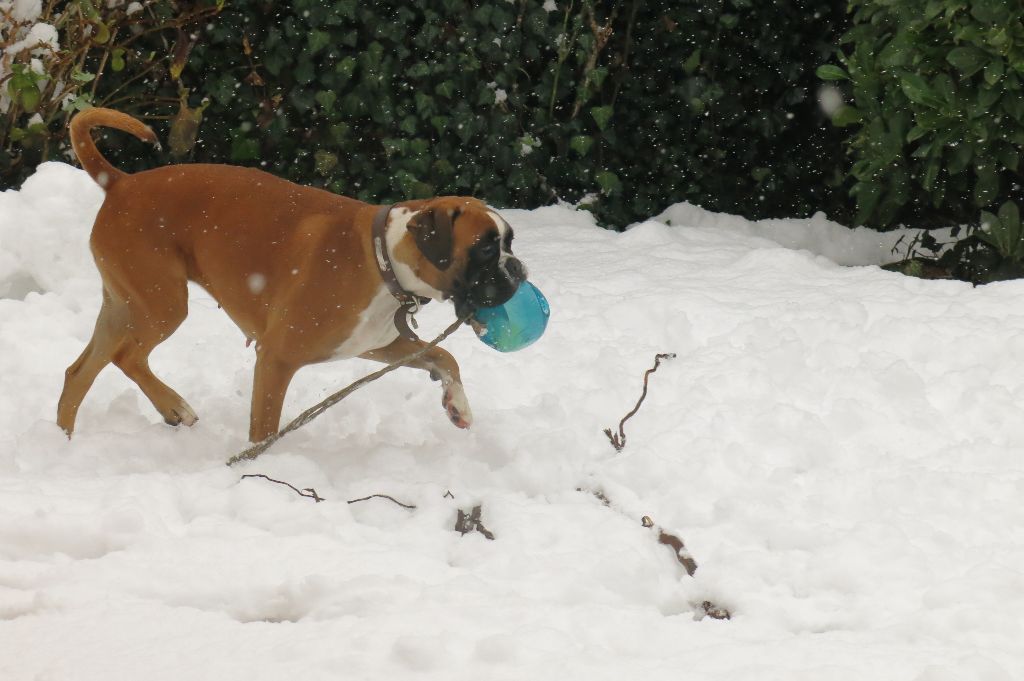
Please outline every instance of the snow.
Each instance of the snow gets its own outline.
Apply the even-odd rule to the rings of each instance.
[[[41,60],[34,58],[52,53],[59,48],[58,32],[56,27],[47,23],[35,23],[42,11],[41,0],[0,0],[0,12],[7,15],[0,24],[0,83],[6,83],[10,75],[15,58],[27,51],[32,58],[28,61],[33,72],[42,73]],[[7,113],[11,104],[10,93],[6,85],[0,88],[0,113]]]
[[[59,46],[58,30],[52,25],[45,23],[37,23],[32,25],[22,39],[7,46],[6,50],[8,54],[14,55],[26,50],[31,50],[33,54],[41,54],[57,50]]]
[[[0,10],[6,11],[10,11],[13,19],[20,22],[28,22],[38,18],[42,11],[42,4],[41,0],[5,0],[0,2]]]
[[[908,244],[917,230],[896,230],[880,232],[863,227],[851,229],[831,221],[821,212],[808,219],[798,219],[750,221],[738,216],[706,211],[697,206],[685,202],[671,206],[652,220],[667,224],[691,227],[710,227],[741,235],[762,237],[790,249],[809,251],[842,265],[881,265],[901,261],[906,254]],[[932,235],[941,243],[952,242],[951,227],[931,230]]]
[[[82,408],[70,443],[52,422],[64,372],[90,335],[99,303],[98,278],[87,250],[88,231],[103,194],[80,170],[47,163],[19,190],[0,193],[0,658],[1,679],[334,679],[638,679],[994,681],[1024,678],[1024,281],[973,288],[960,282],[915,280],[865,264],[886,260],[893,236],[843,230],[821,217],[753,223],[680,205],[621,234],[597,229],[588,213],[563,207],[501,211],[516,230],[516,249],[553,308],[547,336],[521,353],[497,354],[464,329],[445,343],[459,361],[477,421],[464,433],[447,423],[438,387],[419,372],[399,370],[361,390],[251,464],[229,470],[222,462],[245,446],[253,351],[211,298],[194,289],[188,321],[153,354],[153,370],[193,404],[202,420],[192,429],[166,427],[132,383],[113,368],[103,372]],[[376,367],[358,359],[306,368],[293,384],[284,409],[288,418]],[[617,454],[604,435],[637,401],[643,374],[659,351],[679,354],[651,376],[647,401],[626,425],[627,447]],[[683,539],[700,568],[691,579],[642,518]],[[456,513],[479,504],[495,540],[453,531]],[[450,307],[431,304],[421,315],[421,335],[428,338],[451,322]],[[315,502],[247,473],[263,473],[318,492],[327,501]],[[700,617],[704,600],[731,610],[729,622]],[[344,500],[376,493],[417,505],[411,511],[379,498],[349,505]]]

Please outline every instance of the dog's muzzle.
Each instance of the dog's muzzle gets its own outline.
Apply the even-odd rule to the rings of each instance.
[[[527,277],[527,270],[520,260],[512,256],[504,256],[500,260],[496,259],[490,266],[468,273],[466,279],[456,285],[454,300],[457,316],[461,317],[472,313],[479,308],[498,306],[508,301]]]

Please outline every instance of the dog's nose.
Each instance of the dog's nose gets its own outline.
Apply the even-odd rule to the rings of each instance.
[[[512,281],[517,282],[524,281],[527,277],[526,269],[522,262],[516,258],[510,257],[505,263],[505,270]]]

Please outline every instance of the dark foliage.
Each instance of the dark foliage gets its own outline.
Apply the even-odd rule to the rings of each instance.
[[[980,0],[968,3],[957,0],[852,0],[855,24],[843,39],[847,46],[841,59],[846,70],[828,66],[818,71],[823,77],[846,83],[855,104],[836,111],[835,122],[851,128],[853,192],[858,205],[857,222],[884,228],[898,223],[928,225],[977,223],[979,209],[995,210],[1002,202],[1021,200],[1020,150],[1024,142],[1024,6],[1019,2]]]
[[[297,0],[288,3],[232,0],[213,18],[179,33],[154,31],[133,43],[148,48],[121,55],[126,67],[114,74],[108,69],[90,101],[169,121],[160,136],[169,135],[175,159],[258,165],[278,175],[378,202],[436,194],[474,194],[497,205],[534,206],[560,200],[589,204],[606,224],[621,227],[681,200],[752,217],[805,215],[822,208],[843,216],[841,135],[819,113],[814,66],[829,60],[845,22],[842,2],[723,0],[515,0],[428,0],[416,3],[393,0]],[[168,162],[120,139],[107,152],[129,170]],[[93,49],[83,71],[96,73],[105,51]],[[182,13],[197,3],[156,2],[156,6]],[[144,58],[156,54],[159,68]],[[131,81],[142,67],[147,77]]]

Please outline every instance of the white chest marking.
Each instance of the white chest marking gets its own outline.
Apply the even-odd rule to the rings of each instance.
[[[398,303],[385,286],[381,286],[367,308],[360,313],[358,322],[351,335],[332,354],[332,359],[344,359],[356,357],[368,351],[387,346],[400,336],[394,322],[394,315],[399,307]]]
[[[497,227],[499,233],[500,243],[500,253],[498,263],[498,268],[510,283],[513,279],[507,268],[507,261],[512,255],[507,249],[505,237],[509,229],[509,224],[494,211],[488,211],[489,216]]]

